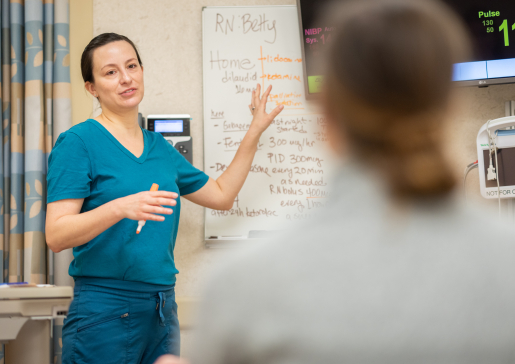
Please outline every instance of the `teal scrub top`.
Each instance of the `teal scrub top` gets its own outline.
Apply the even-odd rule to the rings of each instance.
[[[111,133],[95,120],[90,119],[71,128],[60,135],[49,157],[49,166],[47,178],[47,203],[65,199],[84,199],[81,212],[87,212],[115,199],[144,191],[148,191],[153,183],[157,183],[160,190],[170,191],[185,195],[195,192],[204,186],[209,178],[205,173],[192,166],[185,158],[158,133],[143,130],[144,142],[144,150],[141,156],[137,157],[124,147]],[[166,215],[163,222],[147,221],[140,234],[136,234],[138,222],[127,218],[123,219],[90,241],[73,249],[74,258],[69,269],[69,274],[73,277],[94,277],[133,281],[164,285],[171,285],[175,283],[177,272],[173,253],[178,229],[180,213],[180,199],[178,199],[172,215]]]

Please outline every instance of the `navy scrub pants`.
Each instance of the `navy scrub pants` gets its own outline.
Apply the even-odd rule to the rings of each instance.
[[[63,325],[63,364],[86,364],[90,363],[117,364],[152,364],[160,355],[169,354],[180,355],[180,334],[175,297],[174,286],[165,286],[136,282],[96,278],[77,278],[75,282],[74,297]]]

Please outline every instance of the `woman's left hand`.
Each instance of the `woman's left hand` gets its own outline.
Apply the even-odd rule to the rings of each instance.
[[[249,106],[250,111],[253,115],[253,119],[251,125],[251,129],[254,129],[261,134],[266,130],[277,115],[283,110],[284,106],[282,105],[278,106],[268,114],[266,112],[266,106],[268,97],[272,88],[271,84],[261,97],[261,87],[258,83],[256,90],[252,92],[251,104]]]

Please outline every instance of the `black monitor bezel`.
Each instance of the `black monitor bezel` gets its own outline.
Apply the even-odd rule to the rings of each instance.
[[[482,87],[487,87],[493,85],[497,85],[515,83],[515,77],[505,77],[501,78],[495,78],[481,79],[461,81],[453,81],[453,85],[454,84],[458,87],[469,87],[473,86]]]

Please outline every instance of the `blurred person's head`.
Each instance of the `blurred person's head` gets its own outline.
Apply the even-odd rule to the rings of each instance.
[[[443,153],[442,144],[443,127],[451,107],[453,63],[465,61],[469,51],[469,39],[460,19],[444,4],[434,1],[410,0],[355,0],[331,9],[330,24],[336,28],[330,48],[326,54],[324,103],[329,119],[329,137],[336,148],[346,142],[351,158],[381,171],[386,178],[395,196],[413,198],[445,195],[453,189],[455,181]]]

